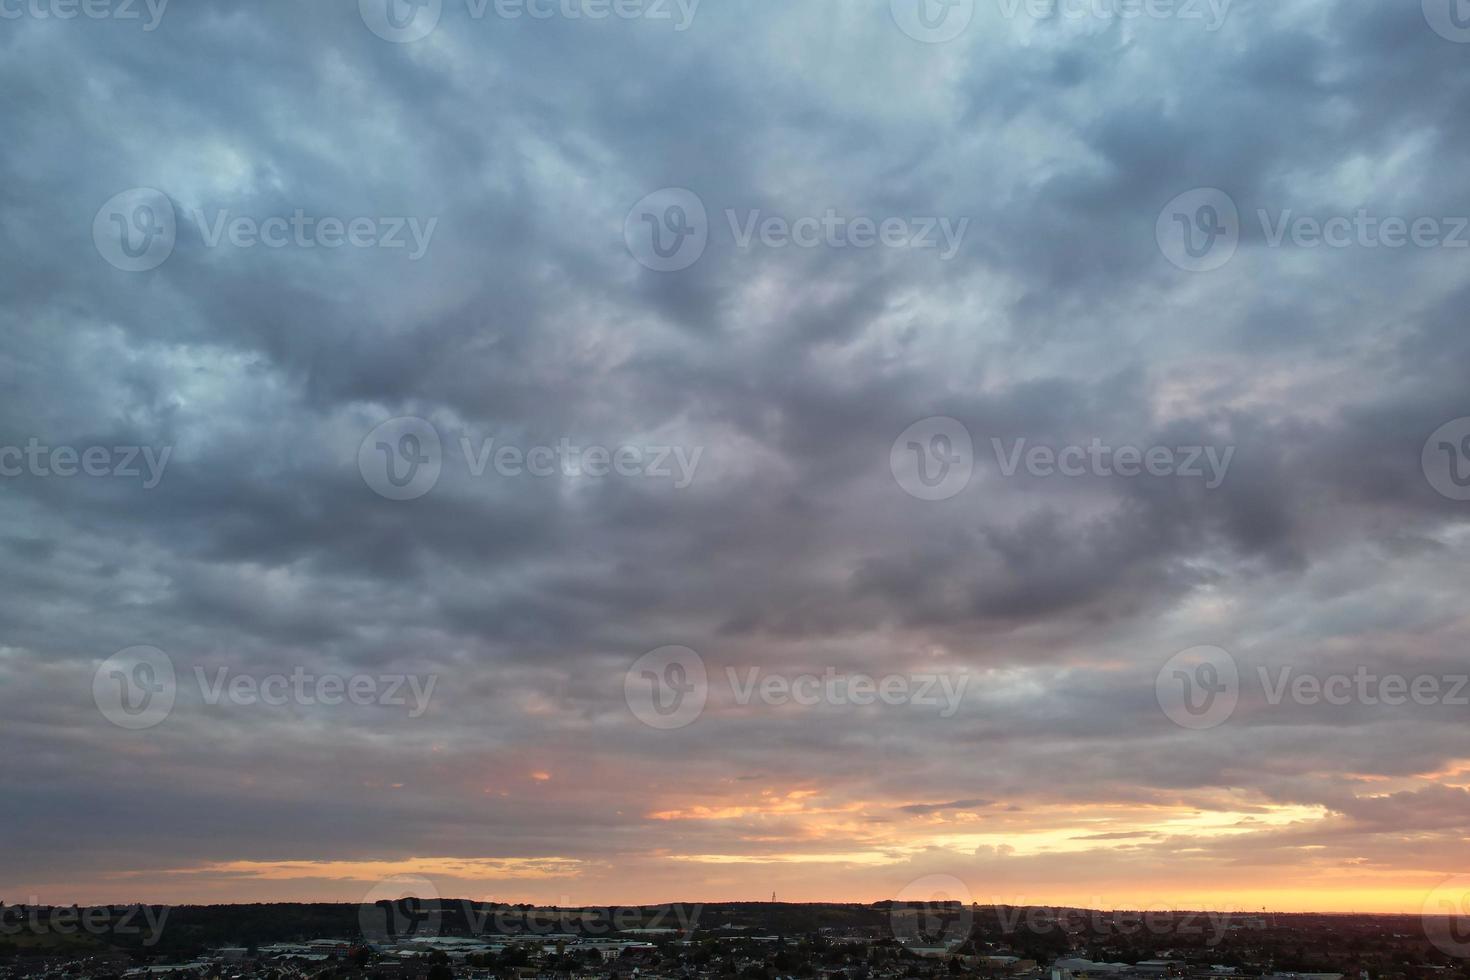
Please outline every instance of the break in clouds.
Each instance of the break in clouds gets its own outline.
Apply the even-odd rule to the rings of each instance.
[[[1470,547],[1469,249],[1470,27],[1452,2],[1029,3],[848,0],[484,4],[395,0],[162,4],[0,0],[0,314],[6,384],[0,387],[0,682],[5,822],[28,842],[0,856],[6,895],[53,901],[357,899],[389,874],[427,874],[443,894],[519,901],[878,900],[930,872],[959,876],[979,900],[1150,903],[1410,910],[1470,854],[1468,710],[1451,696],[1470,647],[1463,600]]]

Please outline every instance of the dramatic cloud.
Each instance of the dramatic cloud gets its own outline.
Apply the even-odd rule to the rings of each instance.
[[[979,900],[1415,911],[1446,871],[1470,862],[1466,574],[1470,564],[1469,354],[1470,40],[1430,5],[1261,0],[1176,5],[1171,16],[1115,16],[1116,4],[961,2],[941,29],[916,16],[921,0],[443,3],[437,21],[401,0],[110,5],[68,20],[42,0],[0,18],[0,311],[6,384],[0,387],[0,678],[5,822],[27,842],[0,855],[6,895],[57,901],[358,899],[386,876],[420,873],[447,895],[562,902],[890,898],[923,874],[957,875]]]

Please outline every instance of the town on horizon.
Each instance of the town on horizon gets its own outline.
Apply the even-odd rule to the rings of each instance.
[[[1470,980],[1470,0],[0,0],[0,965],[0,980]]]
[[[586,980],[627,977],[860,980],[973,977],[988,980],[1308,980],[1456,980],[1470,975],[1461,945],[1468,938],[1448,919],[1405,916],[1110,911],[887,900],[865,904],[757,902],[612,908],[557,908],[404,897],[367,904],[258,905],[167,908],[135,906],[76,908],[0,905],[0,976],[117,980],[160,976],[172,980],[448,980]]]

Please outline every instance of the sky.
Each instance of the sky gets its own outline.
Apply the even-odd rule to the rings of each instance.
[[[1470,22],[1461,2],[1021,0],[421,0],[0,1],[0,624],[0,819],[22,846],[0,847],[0,900],[62,902],[355,901],[406,880],[445,896],[566,905],[738,900],[865,901],[944,893],[976,901],[1099,907],[1419,912],[1470,887],[1470,698],[1465,597],[1470,555],[1470,265]]]

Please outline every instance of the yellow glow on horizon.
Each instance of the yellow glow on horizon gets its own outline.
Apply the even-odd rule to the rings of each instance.
[[[559,857],[514,858],[439,857],[389,861],[239,861],[215,863],[168,872],[172,874],[211,874],[238,875],[257,879],[274,880],[324,879],[375,882],[397,877],[437,875],[454,878],[488,878],[541,879],[574,875],[588,863],[580,859]]]
[[[684,862],[716,864],[778,864],[837,863],[861,865],[878,865],[899,863],[903,858],[872,851],[841,853],[774,853],[748,855],[724,854],[669,855],[669,860]]]
[[[953,875],[968,886],[978,903],[1099,909],[1418,914],[1447,872],[1424,863],[1390,866],[1351,849],[1348,818],[1324,807],[1273,803],[1241,790],[1205,788],[1172,798],[1083,804],[1053,800],[952,807],[938,799],[855,799],[805,781],[797,785],[705,790],[696,785],[653,798],[641,819],[660,833],[656,847],[609,851],[608,856],[420,857],[399,860],[233,861],[107,875],[166,897],[186,893],[225,902],[242,893],[349,900],[392,878],[426,877],[445,898],[495,893],[496,899],[556,904],[650,904],[674,900],[760,900],[775,886],[787,901],[868,903],[896,896],[909,883],[931,874]],[[1359,800],[1397,792],[1376,784],[1359,786]],[[567,790],[564,779],[538,780],[548,795]],[[1457,763],[1444,765],[1439,784],[1468,771]],[[1066,854],[1065,875],[1048,858]]]

